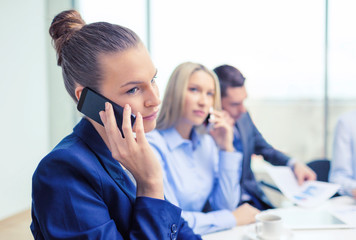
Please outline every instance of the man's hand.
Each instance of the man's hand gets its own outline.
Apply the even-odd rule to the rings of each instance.
[[[304,181],[311,180],[316,180],[316,176],[317,176],[315,172],[306,165],[304,163],[297,162],[294,166],[294,174],[296,175],[298,182],[299,185],[303,184]]]
[[[232,212],[236,220],[238,226],[249,224],[255,222],[255,216],[261,211],[256,208],[252,206],[247,203],[245,203],[243,204],[237,208]]]

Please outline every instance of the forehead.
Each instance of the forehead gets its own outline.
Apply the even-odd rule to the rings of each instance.
[[[199,85],[199,86],[211,89],[215,89],[215,87],[214,80],[212,76],[206,72],[202,70],[197,70],[199,71],[195,71],[190,77],[189,80],[189,84],[192,84]]]
[[[143,45],[139,45],[139,46],[132,48],[126,50],[122,52],[117,52],[105,54],[101,54],[99,57],[99,62],[101,71],[104,81],[113,82],[121,86],[126,83],[132,81],[140,81],[149,80],[155,75],[156,69],[151,59],[147,50]]]
[[[226,96],[225,98],[232,102],[241,102],[247,98],[247,94],[246,90],[244,86],[240,87],[228,87],[226,90]]]

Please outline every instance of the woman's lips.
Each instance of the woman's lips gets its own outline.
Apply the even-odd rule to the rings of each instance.
[[[157,115],[158,111],[154,112],[153,114],[143,117],[143,120],[153,120],[157,118]]]
[[[206,113],[204,111],[198,110],[194,110],[194,112],[193,110],[194,114],[200,117],[206,117]]]

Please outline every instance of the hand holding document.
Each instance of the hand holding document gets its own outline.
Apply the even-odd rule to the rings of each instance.
[[[296,178],[290,167],[280,166],[267,166],[267,171],[277,186],[281,191],[289,200],[298,205],[305,207],[314,207],[324,202],[336,193],[340,187],[338,184],[336,184],[318,181],[307,181],[300,185],[299,186]]]

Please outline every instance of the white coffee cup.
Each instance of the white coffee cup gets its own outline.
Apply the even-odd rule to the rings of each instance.
[[[285,230],[282,219],[280,216],[267,212],[262,212],[256,215],[256,234],[259,238],[264,239],[280,239]]]

